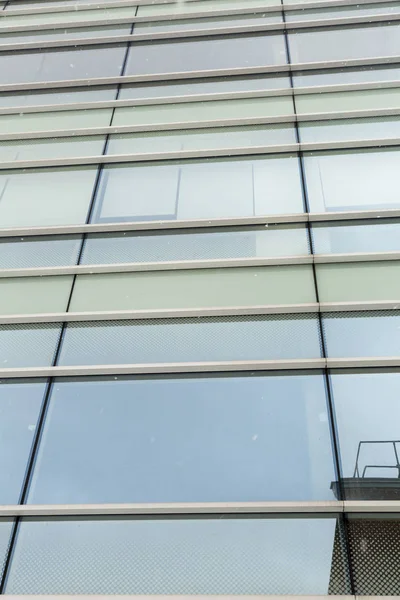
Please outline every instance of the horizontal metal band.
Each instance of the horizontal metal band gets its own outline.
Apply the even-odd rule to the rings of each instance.
[[[169,30],[145,33],[129,33],[107,36],[80,38],[61,37],[57,40],[47,40],[44,36],[42,40],[26,42],[0,43],[0,52],[25,51],[69,47],[113,45],[123,43],[138,44],[151,41],[170,40],[172,35],[174,40],[231,36],[262,33],[269,33],[273,34],[277,32],[316,29],[321,28],[344,27],[384,23],[391,24],[400,20],[400,13],[390,13],[388,14],[368,15],[345,17],[339,17],[327,19],[314,19],[306,21],[283,21],[276,23],[254,23],[250,25],[233,25],[221,27],[210,27],[203,29],[190,29],[173,31]],[[84,27],[130,23],[134,18],[126,17],[118,19],[107,19],[102,22],[96,21],[87,23],[87,25],[77,22],[63,23],[64,28],[73,27]],[[0,27],[0,35],[16,32],[31,32],[32,27],[24,28],[20,26],[11,26],[9,27]],[[46,24],[32,29],[46,30]],[[47,29],[52,30],[52,24]]]
[[[286,73],[306,71],[328,70],[342,68],[354,68],[368,66],[400,64],[400,56],[381,56],[377,57],[337,60],[323,61],[300,63],[289,63],[277,65],[265,65],[250,67],[237,67],[222,69],[217,69],[193,71],[118,76],[65,80],[58,80],[35,82],[27,82],[4,84],[0,84],[0,92],[13,92],[33,90],[47,91],[52,89],[118,85],[141,83],[168,82],[182,80],[182,81],[200,79],[235,76],[246,76],[276,73]]]
[[[144,504],[134,503],[90,504],[18,505],[0,505],[0,517],[6,517],[83,516],[154,515],[239,514],[256,514],[329,513],[343,513],[343,501],[297,501],[267,502],[222,502],[180,503],[148,503]],[[371,502],[372,512],[378,503]]]
[[[41,139],[70,138],[104,135],[113,135],[170,131],[177,131],[222,128],[255,126],[271,124],[285,124],[322,122],[336,120],[363,119],[385,117],[400,116],[400,107],[398,108],[366,109],[346,111],[292,114],[257,117],[243,117],[227,119],[187,121],[175,122],[134,124],[130,125],[116,125],[101,127],[93,127],[83,128],[34,131],[24,131],[0,134],[0,141],[17,141]]]
[[[285,256],[230,258],[218,259],[154,262],[136,262],[68,265],[60,266],[0,269],[0,278],[14,278],[37,277],[73,275],[86,275],[141,272],[188,270],[201,270],[206,269],[264,267],[312,264],[330,264],[369,262],[400,261],[400,250],[390,252],[351,253],[331,254],[314,254]]]
[[[177,363],[131,364],[116,365],[64,366],[0,368],[0,379],[61,377],[142,375],[161,374],[234,372],[265,371],[317,370],[324,369],[400,368],[400,355],[395,357],[329,358],[297,359],[246,361],[225,361]]]
[[[261,90],[238,91],[219,93],[208,93],[171,96],[164,96],[133,99],[123,99],[87,102],[71,102],[73,103],[0,107],[0,115],[57,112],[111,108],[121,108],[143,106],[147,106],[201,102],[213,102],[223,100],[234,100],[264,98],[282,96],[319,95],[326,93],[345,92],[357,92],[361,91],[391,89],[400,88],[400,80],[378,82],[361,82],[346,84],[342,84],[288,88],[281,88]],[[391,109],[377,109],[381,110],[393,110]]]
[[[333,514],[346,512],[357,513],[400,513],[400,501],[378,501],[284,501],[236,502],[160,503],[119,503],[97,504],[48,504],[0,505],[0,518],[11,517],[42,517],[93,516],[166,515],[207,515],[230,514],[234,515],[303,514]],[[13,599],[20,597],[13,595],[8,597]],[[121,598],[129,598],[129,596],[117,596]],[[86,596],[92,599],[98,596]],[[110,596],[99,596],[103,598],[110,598]],[[40,596],[32,596],[32,598],[40,598]],[[292,597],[285,595],[285,599]],[[194,596],[198,599],[203,596]],[[64,596],[56,596],[57,599]],[[311,596],[315,599],[319,597]]]
[[[400,309],[400,301],[368,301],[366,302],[331,302],[299,304],[217,307],[194,309],[164,309],[80,312],[25,314],[4,315],[0,316],[0,325],[17,324],[52,323],[85,322],[168,319],[208,317],[273,315],[280,314],[303,314],[345,312],[391,311]]]
[[[142,595],[130,595],[132,594],[120,595],[113,594],[105,595],[84,595],[74,594],[74,600],[228,600],[228,596],[220,595],[201,595],[197,594],[193,595],[181,594],[154,595],[150,594]],[[11,594],[13,595],[3,594],[6,600],[70,600],[72,596],[51,594],[45,595],[31,595],[27,594],[21,595]],[[239,595],[235,594],[235,600],[282,600],[282,596],[266,595]],[[321,595],[285,595],[284,600],[332,600],[330,595],[323,596]],[[388,596],[385,597],[369,596],[334,595],[336,600],[388,600]],[[400,597],[391,596],[389,600],[396,600]]]
[[[178,160],[210,158],[227,158],[244,156],[248,157],[253,156],[276,154],[294,154],[301,152],[343,150],[390,147],[400,146],[400,137],[387,138],[322,142],[297,143],[260,146],[232,147],[213,149],[189,150],[170,151],[149,153],[117,154],[60,158],[54,158],[31,160],[3,161],[0,165],[0,171],[48,167],[83,166],[90,165],[159,162]]]
[[[157,231],[189,229],[211,229],[219,227],[270,225],[280,224],[325,223],[334,223],[340,221],[361,221],[373,219],[393,219],[400,218],[400,208],[396,209],[383,209],[352,211],[342,211],[322,213],[304,213],[269,215],[245,217],[219,218],[188,220],[143,221],[108,223],[96,223],[69,225],[0,228],[0,238],[69,235],[99,233],[103,234],[133,231]]]
[[[262,6],[262,12],[288,11],[305,10],[338,7],[366,6],[370,4],[396,4],[395,0],[361,0],[357,3],[356,0],[319,0],[315,1],[299,2],[285,5],[279,4]],[[80,12],[95,11],[118,8],[127,8],[150,4],[162,6],[168,4],[180,5],[176,0],[115,0],[111,2],[104,1],[91,4],[74,5],[74,12]],[[0,15],[5,18],[15,16],[35,15],[38,14],[71,12],[71,7],[67,5],[61,6],[46,6],[27,8],[18,8],[8,7],[6,11]],[[193,14],[199,13],[185,13],[187,18],[191,18]],[[186,2],[194,2],[197,0],[186,0]],[[161,15],[154,16],[158,20]],[[176,16],[172,13],[169,18]],[[259,7],[255,7],[252,11]]]

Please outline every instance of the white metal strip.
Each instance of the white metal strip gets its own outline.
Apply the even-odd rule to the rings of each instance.
[[[291,514],[312,513],[325,514],[343,512],[343,502],[339,501],[284,501],[280,502],[224,502],[184,503],[148,503],[144,504],[134,503],[92,504],[64,504],[42,505],[27,504],[23,505],[0,505],[0,517],[19,517],[92,516],[145,515],[161,515],[232,514]]]
[[[251,226],[296,224],[315,223],[319,222],[328,224],[343,221],[362,221],[374,219],[394,219],[400,217],[400,209],[376,209],[374,210],[352,211],[342,211],[323,213],[306,213],[267,215],[257,217],[217,218],[193,220],[119,222],[115,223],[96,223],[69,225],[0,228],[0,238],[50,236],[88,234],[109,234],[123,232],[146,231],[158,231],[190,229],[211,229],[223,227]]]
[[[300,152],[343,150],[400,146],[400,138],[395,137],[391,138],[354,140],[322,142],[296,143],[277,145],[216,148],[211,149],[171,151],[148,153],[116,154],[47,159],[4,161],[0,164],[0,171],[4,171],[48,167],[83,166],[88,165],[160,162],[178,160],[209,158],[229,158],[233,156],[253,156],[276,154],[293,154]]]
[[[280,371],[334,369],[385,368],[400,368],[400,356],[393,357],[337,358],[292,359],[282,360],[238,361],[221,361],[209,362],[175,363],[140,364],[73,366],[0,368],[0,378],[6,379],[61,377],[142,375],[161,374],[196,373],[267,371]]]
[[[400,301],[370,301],[366,302],[335,302],[276,305],[215,307],[196,309],[165,309],[110,311],[73,312],[61,313],[17,314],[0,316],[0,325],[19,324],[49,323],[89,322],[134,320],[192,318],[207,317],[240,316],[253,316],[283,314],[298,314],[348,312],[391,311],[400,309]]]
[[[23,131],[8,133],[0,133],[0,141],[21,141],[25,140],[67,138],[80,136],[84,137],[89,136],[125,134],[178,131],[238,127],[258,126],[270,124],[292,124],[297,122],[306,124],[310,122],[323,122],[327,121],[400,116],[400,107],[397,108],[370,109],[346,111],[292,114],[256,117],[244,117],[225,119],[198,121],[185,121],[158,123],[154,124],[150,123],[126,125],[119,125],[100,127],[92,127],[69,129],[62,129],[35,131]]]
[[[365,58],[295,63],[289,63],[274,65],[263,65],[251,67],[236,67],[224,69],[216,69],[196,71],[162,73],[93,78],[65,80],[58,80],[35,82],[27,82],[4,84],[0,84],[0,91],[5,93],[22,91],[35,90],[47,91],[53,89],[101,86],[120,85],[138,83],[168,82],[182,80],[204,79],[220,77],[261,75],[263,74],[326,70],[345,68],[354,68],[366,66],[400,64],[400,56],[381,56]]]
[[[54,48],[107,45],[124,43],[137,44],[150,41],[171,40],[172,33],[175,41],[181,39],[228,36],[262,33],[269,33],[273,34],[277,32],[324,28],[359,26],[383,23],[393,24],[400,20],[400,13],[379,14],[344,17],[338,17],[327,19],[315,19],[300,21],[283,21],[275,23],[254,23],[250,25],[235,25],[220,27],[209,27],[202,29],[185,29],[174,31],[169,30],[145,33],[129,33],[107,36],[72,38],[67,36],[54,40],[43,39],[38,41],[5,43],[0,43],[0,52],[25,51]],[[57,29],[95,27],[131,23],[135,17],[120,18],[81,22],[67,22],[47,25],[39,24],[0,27],[0,35],[20,32],[43,31]]]
[[[201,102],[213,102],[221,100],[234,100],[264,98],[283,96],[314,95],[341,92],[355,92],[373,90],[393,89],[400,87],[400,80],[377,82],[359,82],[355,83],[289,88],[281,88],[261,90],[237,91],[221,93],[210,93],[140,98],[85,102],[76,102],[60,104],[54,104],[19,106],[0,107],[0,115],[7,114],[20,114],[51,112],[57,112],[111,108],[121,108],[130,107]],[[297,116],[298,120],[302,118],[301,114]],[[378,109],[382,110],[392,110],[390,109]]]

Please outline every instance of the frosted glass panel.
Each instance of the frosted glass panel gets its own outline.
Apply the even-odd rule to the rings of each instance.
[[[46,276],[42,277],[0,278],[0,314],[40,313],[53,312],[63,312],[66,310],[73,279],[73,276]]]

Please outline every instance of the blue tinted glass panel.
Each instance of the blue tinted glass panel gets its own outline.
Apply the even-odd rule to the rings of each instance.
[[[0,368],[51,366],[54,357],[61,329],[61,325],[55,324],[33,324],[29,325],[0,325]]]
[[[7,557],[7,552],[9,547],[10,541],[13,525],[13,521],[6,519],[1,519],[0,522],[0,577],[2,577]]]
[[[59,381],[54,385],[28,501],[32,503],[183,502],[334,499],[329,485],[334,478],[323,375],[288,376],[203,377],[150,379],[91,380],[68,382]]]

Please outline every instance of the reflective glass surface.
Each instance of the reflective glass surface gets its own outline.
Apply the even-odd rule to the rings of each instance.
[[[386,138],[400,138],[400,119],[397,117],[389,118],[361,119],[337,120],[302,124],[299,129],[300,141],[305,143],[318,142],[328,142],[362,140],[378,140]]]
[[[0,577],[2,577],[7,557],[7,551],[9,547],[10,540],[13,527],[13,521],[9,519],[0,519]]]
[[[333,499],[330,484],[334,478],[324,381],[322,375],[274,376],[252,376],[133,379],[103,379],[57,382],[54,386],[28,499],[29,503],[183,502]]]
[[[393,252],[400,251],[400,222],[396,219],[380,219],[361,221],[346,221],[330,224],[329,226],[325,223],[314,223],[311,228],[314,250],[317,253],[343,253],[366,252]]]
[[[223,518],[168,519],[156,518],[140,520],[126,518],[86,519],[24,519],[21,524],[6,587],[6,593],[65,594],[245,594],[326,594],[330,587],[343,594],[348,591],[346,565],[343,553],[335,538],[339,525],[334,517],[316,518]],[[338,567],[343,577],[338,578],[334,573]],[[335,545],[334,565],[331,557]]]
[[[67,309],[68,301],[74,276],[69,276],[22,277],[6,278],[0,278],[0,314],[26,314],[56,312],[63,312]]]
[[[320,358],[320,343],[318,321],[314,316],[285,315],[277,317],[222,317],[109,322],[82,324],[71,323],[67,327],[60,355],[59,365],[70,365],[146,363],[160,362],[164,363],[210,361],[282,359],[291,358]]]
[[[60,324],[33,324],[29,325],[0,325],[0,367],[2,368],[50,366],[54,358],[61,328]]]
[[[21,382],[2,380],[0,384],[0,504],[18,504],[24,477],[42,403],[46,386],[42,380]],[[0,566],[1,562],[1,540],[0,542]]]
[[[67,236],[45,236],[39,237],[31,236],[26,237],[10,238],[0,238],[0,268],[4,269],[19,268],[47,267],[65,265],[72,265],[76,264],[81,242],[81,237]]]

